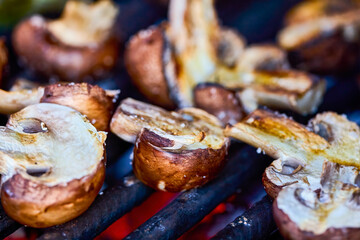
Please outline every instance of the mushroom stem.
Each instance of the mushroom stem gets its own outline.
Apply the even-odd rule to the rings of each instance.
[[[170,21],[167,33],[170,43],[174,49],[175,60],[177,63],[179,73],[177,79],[168,79],[169,88],[179,88],[181,95],[178,100],[180,107],[188,107],[193,105],[193,98],[192,89],[199,83],[207,81],[211,75],[215,72],[218,64],[217,53],[217,44],[219,37],[219,25],[217,21],[217,17],[213,5],[213,0],[207,0],[203,1],[197,0],[189,1],[171,1],[170,5],[169,16]],[[182,82],[179,87],[177,81]]]

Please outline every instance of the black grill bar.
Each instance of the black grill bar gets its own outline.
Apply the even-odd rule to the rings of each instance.
[[[4,238],[12,233],[22,226],[22,225],[16,222],[6,215],[2,206],[0,204],[0,239],[4,239]]]
[[[222,173],[213,181],[201,188],[191,190],[183,193],[132,233],[128,235],[125,239],[129,240],[132,239],[175,239],[179,237],[197,223],[219,204],[225,200],[239,188],[245,186],[255,179],[260,177],[265,168],[269,163],[268,158],[262,155],[256,154],[254,148],[247,146],[239,149],[239,145],[233,144],[231,148],[237,152],[229,154],[231,157],[229,162]]]
[[[267,239],[272,232],[276,229],[276,225],[273,219],[272,210],[272,201],[269,196],[265,196],[262,200],[258,202],[252,207],[243,214],[227,225],[224,229],[217,233],[215,237],[212,238],[212,240],[218,240],[227,239],[225,240],[236,239],[248,240],[255,239]]]
[[[103,231],[119,218],[141,203],[153,193],[152,189],[146,186],[136,179],[134,175],[128,175],[122,184],[105,189],[103,193],[99,195],[89,209],[79,217],[71,221],[61,225],[52,227],[44,230],[44,233],[38,238],[43,240],[56,239],[92,239]]]

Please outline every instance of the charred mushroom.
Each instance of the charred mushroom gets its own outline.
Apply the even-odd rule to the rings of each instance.
[[[290,70],[286,55],[281,49],[268,45],[261,45],[245,48],[245,40],[234,31],[225,28],[219,25],[212,0],[201,1],[197,0],[189,1],[171,1],[169,9],[169,21],[157,27],[152,27],[148,30],[142,31],[131,40],[126,49],[126,59],[128,71],[141,92],[152,101],[165,107],[176,105],[180,107],[187,107],[195,105],[194,89],[197,85],[207,82],[220,84],[231,90],[239,90],[240,101],[245,101],[244,105],[247,112],[251,111],[259,105],[264,105],[272,107],[291,109],[305,115],[314,112],[320,103],[325,90],[325,82],[305,73]],[[291,88],[294,82],[301,90]],[[224,108],[227,103],[220,101]],[[296,78],[300,78],[299,83]]]
[[[5,114],[12,114],[22,109],[27,106],[39,103],[54,103],[70,107],[84,114],[98,130],[107,131],[109,127],[110,120],[115,106],[114,107],[119,91],[117,90],[105,90],[95,85],[94,86],[87,83],[71,83],[67,84],[57,84],[49,85],[44,87],[40,86],[32,89],[20,89],[8,92],[0,89],[0,97],[2,100],[0,103],[0,113]]]
[[[70,1],[66,4],[62,17],[56,20],[47,20],[40,16],[36,15],[20,23],[15,29],[13,33],[13,45],[15,50],[25,64],[35,71],[49,77],[59,78],[60,80],[73,82],[88,81],[104,77],[114,66],[118,55],[118,45],[113,32],[113,27],[117,13],[117,9],[111,1],[99,1],[91,5],[78,1]]]
[[[266,169],[263,178],[263,183],[268,194],[275,199],[274,204],[274,217],[283,236],[288,239],[357,239],[360,235],[360,223],[355,216],[360,209],[359,204],[360,189],[359,181],[360,153],[360,128],[354,123],[349,121],[344,117],[330,112],[319,114],[310,122],[308,128],[284,116],[263,110],[257,110],[241,122],[233,126],[229,126],[225,131],[225,135],[234,137],[259,148],[259,152],[263,152],[277,159]]]
[[[79,112],[64,106],[53,104],[43,103],[29,106],[10,116],[6,127],[1,127],[0,135],[1,175],[1,202],[6,213],[12,218],[22,224],[38,228],[48,227],[68,221],[82,214],[91,204],[97,195],[103,183],[105,175],[105,157],[104,144],[106,137],[105,132],[98,132]]]
[[[155,189],[163,191],[177,192],[201,186],[215,177],[225,164],[228,147],[230,142],[223,134],[223,130],[218,119],[211,115],[199,109],[193,108],[183,109],[178,112],[168,112],[161,108],[131,99],[125,99],[118,108],[111,122],[111,131],[123,139],[130,142],[135,143],[133,162],[133,169],[136,176],[144,183]]]
[[[345,183],[354,183],[358,172],[356,167],[360,167],[360,145],[358,141],[360,137],[360,131],[356,124],[349,121],[343,117],[330,112],[319,114],[311,122],[312,128],[326,132],[326,136],[331,136],[331,138],[325,138],[283,115],[281,115],[264,110],[256,110],[241,122],[226,128],[225,135],[230,136],[250,144],[258,148],[265,153],[276,159],[265,171],[263,178],[263,182],[268,194],[273,197],[276,197],[278,193],[283,187],[296,183],[302,183],[306,186],[311,186],[314,190],[320,188],[320,182],[323,166],[325,160],[340,164],[339,167],[343,173],[339,178]]]
[[[289,59],[294,66],[298,68],[310,71],[322,73],[334,73],[348,70],[352,68],[358,60],[359,50],[359,38],[360,6],[358,2],[350,0],[345,1],[339,0],[332,0],[330,1],[320,0],[314,1],[306,1],[300,4],[292,10],[290,12],[286,19],[287,25],[280,33],[278,38],[280,46],[288,51]]]

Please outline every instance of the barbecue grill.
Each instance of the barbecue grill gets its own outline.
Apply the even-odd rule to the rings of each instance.
[[[259,182],[266,166],[270,165],[271,159],[262,154],[258,154],[255,149],[238,142],[233,142],[229,154],[228,164],[218,177],[201,188],[191,190],[181,193],[161,210],[124,239],[177,239],[199,222],[217,206],[240,189],[252,186],[251,183]],[[154,191],[137,180],[131,172],[130,160],[132,149],[131,145],[122,141],[110,134],[107,144],[108,161],[106,183],[107,187],[103,189],[89,209],[76,219],[61,225],[45,229],[39,231],[38,239],[91,239],[98,235],[118,219],[146,200]],[[285,12],[299,1],[295,0],[258,0],[246,1],[225,0],[216,2],[219,15],[224,25],[237,28],[247,39],[249,43],[257,42],[272,41],[281,24]],[[265,196],[262,200],[251,204],[254,205],[235,219],[215,235],[212,239],[282,239],[277,231],[272,215],[272,203],[269,197]],[[357,81],[355,72],[345,76],[327,76],[328,89],[323,102],[318,112],[329,110],[347,114],[350,120],[360,123],[360,90]],[[154,1],[136,0],[119,0],[120,11],[118,33],[119,38],[124,42],[133,34],[139,30],[160,21],[166,17],[167,7]],[[119,87],[121,91],[120,100],[129,96],[138,99],[143,99],[131,84],[121,62],[112,78],[101,81],[99,85],[105,88],[112,88]],[[4,238],[22,226],[8,217],[0,205],[0,237]],[[11,65],[11,75],[6,84],[11,85],[11,80],[18,77],[35,78],[30,74],[22,69],[13,61]],[[304,122],[312,116],[304,117],[290,113],[297,121]],[[2,124],[6,121],[5,116],[1,116]],[[259,194],[265,195],[265,192],[259,189]]]

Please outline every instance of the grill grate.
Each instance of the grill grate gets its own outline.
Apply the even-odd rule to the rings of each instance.
[[[187,231],[202,219],[218,205],[239,189],[244,187],[260,177],[264,170],[271,160],[263,155],[258,155],[253,148],[236,143],[231,146],[228,165],[218,178],[201,188],[184,192],[127,237],[125,239],[175,239]],[[79,217],[65,224],[42,230],[38,239],[90,239],[99,234],[119,218],[144,201],[154,192],[137,180],[130,173],[116,184],[109,187],[102,192],[87,211]],[[270,8],[269,1],[264,0],[242,1],[218,0],[219,16],[223,19],[224,24],[235,27],[246,36],[249,42],[260,41],[273,38],[281,23],[284,12],[298,0],[273,0]],[[270,198],[266,197],[220,231],[213,239],[268,239],[276,227],[272,218]],[[354,76],[336,77],[327,78],[328,84],[328,90],[323,103],[319,111],[331,110],[348,114],[350,120],[360,123],[360,92]],[[119,35],[124,42],[138,30],[166,18],[166,8],[151,4],[149,0],[119,0],[121,15],[119,19],[120,26]],[[114,172],[120,155],[123,161],[130,161],[125,152],[129,145],[110,135],[108,146],[108,170],[107,183],[117,179]],[[122,90],[121,98],[130,96],[141,99],[132,86],[123,68],[120,67],[114,78]],[[5,237],[22,226],[6,216],[0,205],[0,239]],[[12,77],[24,76],[23,70],[13,67],[19,71]],[[305,122],[307,118],[295,116],[297,120]],[[104,81],[99,84],[105,86],[110,82]],[[241,223],[246,218],[250,224]],[[247,20],[249,16],[257,16],[251,18],[251,23]],[[265,3],[267,7],[260,7]],[[268,9],[277,9],[274,12]],[[276,233],[275,238],[280,239]]]
[[[174,200],[131,234],[124,239],[176,239],[207,215],[209,212],[235,192],[239,187],[243,187],[256,178],[260,178],[262,173],[269,161],[265,161],[265,156],[256,154],[254,149],[246,146],[234,152],[230,153],[231,157],[229,162],[224,170],[217,179],[213,181],[201,188],[188,191],[181,194]],[[233,144],[232,149],[239,149],[237,145]]]
[[[230,223],[214,237],[212,238],[213,240],[228,239],[245,239],[243,240],[252,239],[266,239],[276,228],[275,222],[274,222],[272,214],[272,203],[271,199],[266,195],[262,200],[258,202],[251,208],[243,214]]]

